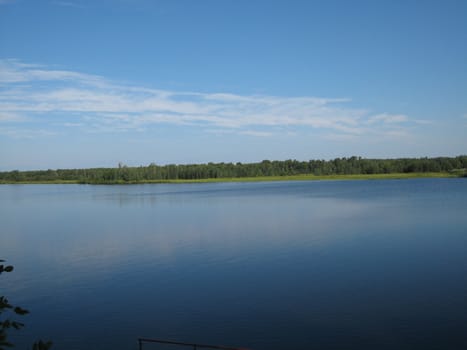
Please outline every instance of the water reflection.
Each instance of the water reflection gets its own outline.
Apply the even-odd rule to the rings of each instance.
[[[465,339],[460,328],[467,320],[462,310],[466,308],[467,238],[467,218],[464,205],[467,194],[467,183],[460,180],[415,180],[411,181],[390,181],[110,186],[0,186],[0,208],[2,215],[1,250],[17,269],[4,285],[8,293],[13,293],[20,304],[28,305],[33,311],[27,323],[35,325],[34,332],[55,340],[58,348],[132,348],[137,337],[143,335],[211,343],[236,344],[257,349],[309,348],[348,348],[351,343],[361,349],[435,347],[441,344],[462,344]],[[33,335],[32,328],[24,332],[24,339]]]

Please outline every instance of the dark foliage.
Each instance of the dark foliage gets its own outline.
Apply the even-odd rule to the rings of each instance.
[[[0,350],[3,350],[9,347],[15,346],[8,339],[8,333],[9,329],[18,330],[25,326],[24,324],[15,320],[11,319],[11,317],[21,316],[25,315],[29,313],[29,311],[18,306],[13,306],[5,296],[0,296]],[[33,344],[33,350],[48,350],[52,345],[51,341],[47,342],[39,341]],[[3,265],[4,260],[0,260],[0,274],[7,272],[12,272],[14,268],[10,265]]]

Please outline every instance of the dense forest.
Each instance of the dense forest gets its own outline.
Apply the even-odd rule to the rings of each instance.
[[[147,166],[130,167],[120,164],[115,168],[67,169],[32,171],[18,171],[0,172],[0,182],[42,182],[65,181],[94,184],[143,182],[148,181],[186,180],[275,176],[302,175],[315,175],[319,176],[330,175],[377,174],[408,173],[445,172],[455,172],[462,176],[466,176],[467,160],[467,155],[455,157],[420,158],[380,159],[367,159],[359,157],[339,158],[332,160],[319,160],[299,161],[295,160],[275,161],[264,160],[257,163],[218,163],[175,165],[157,165],[153,163]]]

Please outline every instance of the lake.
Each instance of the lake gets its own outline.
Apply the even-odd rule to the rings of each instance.
[[[22,331],[10,332],[19,349],[30,348],[34,339],[53,340],[53,349],[137,349],[137,337],[146,337],[243,347],[256,350],[295,349],[467,349],[467,179],[420,179],[412,180],[327,181],[293,182],[129,185],[123,186],[62,185],[0,185],[0,256],[16,267],[14,272],[0,275],[1,294],[9,296],[10,301],[30,310],[31,314],[20,319],[27,325]],[[176,347],[146,345],[144,349],[180,349]]]

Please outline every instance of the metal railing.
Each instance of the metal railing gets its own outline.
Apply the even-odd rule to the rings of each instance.
[[[193,343],[181,342],[166,340],[156,339],[142,338],[138,338],[139,348],[139,350],[143,350],[143,343],[147,342],[152,343],[166,344],[182,346],[191,347],[195,350],[200,349],[209,349],[230,350],[249,350],[245,348],[237,348],[229,347],[214,345],[199,344]]]

